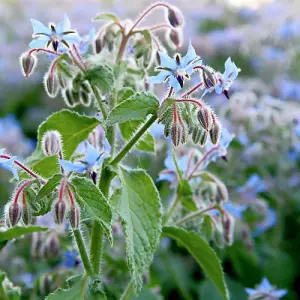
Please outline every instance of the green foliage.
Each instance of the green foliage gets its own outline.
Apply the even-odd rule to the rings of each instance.
[[[114,108],[112,110],[108,116],[106,123],[107,126],[111,126],[116,123],[122,123],[127,121],[136,120],[142,120],[144,121],[149,114],[156,114],[159,106],[159,102],[156,96],[149,92],[139,92],[119,104]]]
[[[186,179],[184,179],[180,181],[177,189],[177,193],[180,198],[180,199],[182,206],[188,210],[195,211],[197,210],[197,208],[196,204],[193,199],[193,192],[188,180]]]
[[[185,230],[176,227],[166,226],[163,229],[163,235],[170,237],[174,239],[181,245],[187,249],[194,257],[198,263],[205,272],[207,276],[211,279],[222,296],[225,300],[229,300],[229,296],[223,273],[222,268],[220,261],[215,253],[211,247],[200,236],[193,232],[189,232]]]
[[[114,194],[111,200],[115,210],[122,220],[122,225],[125,233],[126,249],[128,262],[130,271],[136,290],[140,291],[143,283],[142,277],[144,272],[148,269],[152,261],[154,253],[158,245],[160,240],[162,221],[162,207],[160,201],[159,195],[153,182],[149,175],[143,170],[128,170],[121,167],[119,174],[122,185],[122,190]]]
[[[106,65],[99,65],[92,68],[88,69],[85,73],[84,79],[88,80],[89,82],[92,86],[96,86],[103,93],[107,93],[111,91],[113,89],[115,80],[114,76],[114,72],[112,68],[110,66]]]
[[[112,211],[110,205],[108,201],[103,194],[95,184],[90,180],[85,178],[79,177],[74,177],[72,180],[72,184],[74,185],[78,199],[82,204],[82,215],[90,219],[98,221],[104,229],[106,234],[112,244],[112,230],[111,226],[112,218]]]
[[[119,23],[119,20],[117,16],[111,13],[102,13],[93,18],[93,21],[98,21],[107,20],[112,21],[117,23],[118,21]]]

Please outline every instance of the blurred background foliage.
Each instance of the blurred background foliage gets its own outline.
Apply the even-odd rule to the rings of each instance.
[[[210,96],[208,101],[216,111],[223,124],[236,137],[228,149],[228,163],[221,160],[209,165],[208,170],[216,174],[227,185],[230,200],[243,206],[244,210],[236,214],[235,242],[232,246],[216,250],[223,261],[229,289],[234,300],[248,299],[244,287],[253,287],[266,276],[272,284],[289,291],[285,299],[300,299],[300,263],[298,251],[300,240],[300,36],[300,0],[227,0],[177,0],[169,2],[179,7],[185,16],[184,49],[190,38],[197,52],[210,65],[223,72],[226,57],[231,56],[242,71],[231,92],[230,101],[221,96]],[[122,18],[133,18],[153,1],[125,1],[75,0],[57,1],[1,0],[0,8],[0,148],[5,148],[15,155],[25,158],[34,149],[37,127],[50,113],[65,107],[61,98],[51,99],[46,97],[41,79],[48,63],[44,58],[44,67],[40,66],[30,79],[23,78],[19,66],[19,54],[26,50],[32,33],[29,18],[34,18],[46,23],[50,20],[58,21],[66,11],[81,36],[87,34],[96,24],[89,21],[98,12],[111,10]],[[166,299],[221,299],[211,282],[204,278],[202,272],[191,257],[175,243],[165,239],[155,258],[148,283],[148,287],[138,299],[157,299],[159,294]],[[76,254],[71,252],[70,238],[59,234],[59,249],[56,256],[32,260],[30,251],[31,243],[29,239],[19,240],[2,251],[0,257],[0,268],[7,272],[11,281],[24,289],[23,299],[29,298],[33,289],[45,289],[48,275],[59,269],[59,274],[51,281],[53,286],[76,268]],[[128,161],[138,161],[138,166],[145,167],[155,179],[164,167],[163,163],[168,150],[159,128],[155,126],[152,131],[157,139],[157,153],[156,157],[136,151],[129,156]],[[105,267],[107,275],[107,288],[112,295],[121,289],[119,285],[127,268],[123,258],[123,248],[114,253],[106,252]],[[2,209],[8,200],[11,186],[7,184],[7,173],[0,169],[0,205]],[[170,189],[166,182],[157,182],[166,206]],[[155,23],[161,12],[154,12],[145,24]]]

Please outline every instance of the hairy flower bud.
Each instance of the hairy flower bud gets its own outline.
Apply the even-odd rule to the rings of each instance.
[[[57,233],[52,233],[48,238],[45,243],[45,253],[46,257],[50,258],[55,257],[59,254],[60,248],[60,243],[56,234]]]
[[[221,132],[221,125],[215,118],[214,116],[214,120],[211,130],[209,132],[211,140],[213,144],[218,144],[219,140],[220,140]]]
[[[46,156],[50,156],[59,154],[60,151],[62,151],[62,144],[61,135],[58,131],[54,130],[50,130],[52,131],[47,131],[44,135],[42,139],[42,148],[43,152]]]
[[[80,102],[83,106],[88,107],[91,105],[91,98],[89,93],[87,93],[83,90],[81,90],[79,94],[80,96]]]
[[[203,82],[206,88],[210,90],[214,89],[217,83],[217,78],[215,70],[208,66],[203,66],[202,72],[200,73],[202,78],[201,77],[201,82]]]
[[[203,146],[206,144],[208,137],[208,132],[205,130],[201,130],[201,133],[199,141],[200,145]]]
[[[83,91],[87,93],[90,93],[91,91],[90,85],[89,85],[88,81],[82,81],[81,84],[81,86],[80,86]]]
[[[30,225],[32,220],[32,213],[30,207],[27,205],[23,205],[22,212],[22,220],[25,226],[26,225]]]
[[[37,64],[37,58],[34,54],[30,54],[27,52],[25,53],[23,53],[20,57],[20,62],[23,75],[27,78],[28,77],[32,74]]]
[[[73,95],[72,88],[68,88],[66,89],[62,92],[62,96],[65,103],[68,107],[73,108],[79,103],[76,103],[74,98]]]
[[[104,44],[103,46],[103,42],[101,38],[99,37],[98,36],[95,40],[94,45],[94,49],[96,54],[98,54],[102,51]]]
[[[17,203],[11,203],[11,204],[8,209],[8,213],[9,221],[10,225],[13,226],[17,225],[21,217],[22,213],[22,206],[16,202]]]
[[[52,275],[45,275],[40,278],[39,287],[39,291],[41,295],[45,296],[52,292]]]
[[[64,89],[65,88],[68,86],[68,82],[67,78],[64,74],[63,72],[58,72],[57,76],[59,85],[60,85],[60,87]]]
[[[181,125],[180,125],[176,123],[172,125],[171,130],[171,139],[175,147],[179,146],[180,142],[181,142],[183,133],[182,134],[182,129]]]
[[[234,229],[235,220],[234,217],[227,213],[224,213],[222,223],[223,221],[224,237],[227,244],[228,245],[232,245],[233,241],[233,237]]]
[[[167,14],[167,18],[169,22],[174,28],[178,27],[183,26],[183,17],[179,10],[177,8],[173,7],[168,7]]]
[[[80,210],[78,206],[74,205],[72,205],[70,211],[69,216],[69,220],[72,227],[72,228],[77,229],[79,227],[80,221]]]
[[[32,258],[36,258],[39,257],[42,244],[42,241],[44,237],[45,233],[43,232],[34,232],[32,235],[31,250],[31,254]]]
[[[210,130],[213,124],[212,113],[210,109],[208,107],[204,106],[200,108],[197,114],[197,117],[199,122],[204,129],[208,131]]]
[[[57,96],[59,89],[59,84],[57,75],[55,72],[51,72],[51,71],[47,73],[46,73],[44,77],[44,83],[45,89],[49,97],[53,98]]]
[[[176,48],[180,47],[182,44],[182,39],[181,32],[177,30],[173,29],[167,33],[168,35],[168,37],[172,43],[173,43]]]
[[[55,203],[54,208],[54,218],[56,223],[59,224],[60,224],[64,223],[66,216],[67,205],[66,205],[65,201],[61,200],[59,200]]]

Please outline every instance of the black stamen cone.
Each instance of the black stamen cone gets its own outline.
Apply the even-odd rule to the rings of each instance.
[[[179,83],[182,89],[184,81],[184,80],[183,76],[177,76],[176,78]]]
[[[229,99],[229,91],[228,90],[224,90],[223,92],[227,99]]]
[[[52,44],[53,48],[55,52],[57,51],[59,42],[57,41],[53,41]]]
[[[226,155],[224,155],[220,157],[224,160],[224,161],[228,163],[228,159]]]

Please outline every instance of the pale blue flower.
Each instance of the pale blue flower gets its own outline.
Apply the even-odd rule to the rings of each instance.
[[[248,207],[249,206],[244,204],[242,205],[241,205],[234,203],[230,201],[227,201],[223,206],[224,209],[234,217],[238,219],[242,219],[243,217],[243,213]]]
[[[195,51],[193,47],[190,42],[186,55],[183,57],[177,53],[174,58],[169,57],[165,52],[159,52],[160,60],[161,60],[160,65],[157,69],[161,72],[155,76],[148,77],[147,82],[150,84],[159,84],[164,82],[168,80],[171,87],[173,87],[176,94],[183,86],[184,80],[187,79],[189,80],[191,75],[194,73],[194,67],[202,65],[202,61]]]
[[[238,192],[243,193],[248,193],[253,194],[260,193],[266,191],[267,187],[267,186],[264,180],[257,174],[252,174],[247,181],[244,186],[237,188]]]
[[[79,51],[81,54],[85,54],[88,50],[89,49],[89,45],[91,45],[94,41],[96,33],[96,31],[94,28],[89,31],[88,35],[83,36],[79,44]]]
[[[253,236],[256,237],[262,234],[269,229],[273,227],[274,227],[277,222],[277,218],[275,209],[269,208],[268,209],[265,216],[263,221],[258,224],[257,225],[253,233]]]
[[[287,290],[276,290],[276,287],[271,285],[267,278],[263,278],[262,282],[255,289],[247,288],[244,290],[248,293],[249,297],[249,300],[262,299],[272,299],[276,300],[283,297],[288,293]]]
[[[7,170],[11,172],[16,180],[19,181],[19,177],[16,168],[15,169],[14,164],[16,157],[11,157],[10,159],[2,158],[0,157],[0,168],[6,169]],[[0,149],[0,156],[3,155],[5,153],[5,149]]]
[[[71,28],[71,24],[69,19],[65,13],[63,20],[59,23],[57,25],[50,23],[48,28],[40,22],[34,19],[30,19],[33,29],[33,39],[29,45],[30,48],[42,48],[49,47],[51,43],[54,50],[56,52],[61,43],[65,45],[68,49],[73,44],[80,42],[80,37],[76,31]]]
[[[225,65],[225,71],[218,79],[218,83],[215,87],[215,92],[218,94],[224,93],[226,96],[227,98],[228,96],[228,91],[233,83],[233,81],[238,77],[238,73],[242,70],[236,66],[234,62],[232,62],[230,57],[226,60]]]
[[[94,170],[95,169],[97,169],[104,160],[104,159],[108,157],[111,151],[111,147],[107,139],[105,137],[104,142],[104,147],[103,145],[104,151],[100,154],[90,143],[86,143],[87,147],[87,152],[85,158],[82,160],[77,162],[73,162],[64,160],[59,160],[60,164],[66,172],[72,172],[81,173],[90,172]]]

